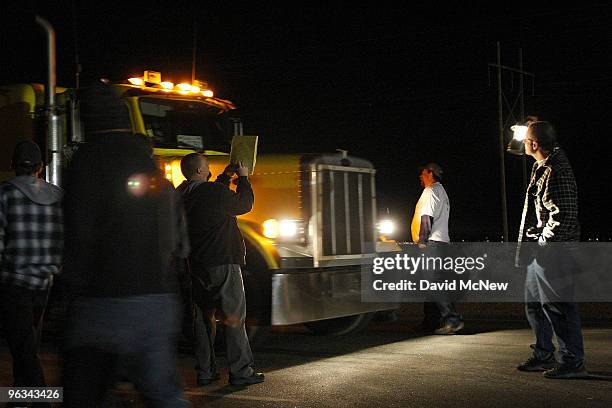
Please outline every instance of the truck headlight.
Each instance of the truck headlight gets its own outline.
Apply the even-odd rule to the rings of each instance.
[[[380,236],[381,235],[386,236],[390,235],[394,233],[396,229],[395,223],[391,220],[386,219],[388,220],[382,220],[378,223],[377,228]]]
[[[263,222],[263,235],[271,239],[276,239],[284,241],[300,241],[303,239],[304,229],[302,221],[298,220],[283,219],[279,220],[275,219],[269,219]]]

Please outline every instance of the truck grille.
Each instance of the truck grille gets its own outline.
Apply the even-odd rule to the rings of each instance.
[[[317,183],[320,235],[320,256],[325,257],[346,256],[372,253],[375,243],[375,197],[374,170],[369,168],[360,168],[326,165],[318,165],[317,170]]]

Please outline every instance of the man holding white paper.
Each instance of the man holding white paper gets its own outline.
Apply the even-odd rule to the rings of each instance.
[[[198,385],[207,385],[219,379],[214,350],[216,331],[216,311],[224,327],[227,358],[230,368],[229,382],[233,385],[248,385],[264,382],[264,374],[253,371],[253,357],[245,329],[246,305],[241,269],[245,264],[245,243],[236,221],[236,216],[247,213],[253,208],[254,196],[248,177],[249,169],[241,164],[227,166],[224,172],[213,182],[209,182],[210,172],[207,158],[196,152],[183,157],[180,168],[187,180],[177,188],[183,193],[192,250],[189,258],[194,290],[194,301],[197,313],[195,328],[195,346],[197,381]],[[235,192],[228,187],[234,172],[238,175],[237,187]]]

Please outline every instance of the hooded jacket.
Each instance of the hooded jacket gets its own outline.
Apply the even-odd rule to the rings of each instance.
[[[58,274],[62,263],[63,235],[62,189],[33,176],[21,175],[0,184],[0,282],[34,290],[44,290],[49,287],[52,275]]]

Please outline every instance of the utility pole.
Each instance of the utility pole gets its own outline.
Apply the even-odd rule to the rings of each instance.
[[[501,183],[500,188],[500,193],[502,205],[502,242],[508,242],[508,225],[506,180],[505,159],[505,154],[506,146],[504,134],[510,123],[524,122],[525,118],[524,95],[524,76],[529,76],[532,80],[532,96],[533,94],[535,74],[523,71],[523,60],[522,47],[519,51],[519,69],[501,64],[501,47],[499,42],[497,42],[497,60],[495,64],[489,63],[489,75],[491,68],[495,68],[497,75],[497,94],[500,168]],[[510,73],[512,87],[510,92],[504,92],[502,80],[504,73]],[[523,185],[525,190],[527,183],[526,156],[521,157],[523,168]],[[514,74],[518,74],[519,80],[519,88],[515,95],[512,95],[514,84]],[[514,96],[512,104],[506,95]],[[515,113],[518,104],[519,115]],[[505,120],[504,118],[504,106],[506,110]],[[490,85],[490,75],[489,77],[489,87]]]
[[[519,76],[519,80],[520,106],[520,115],[521,121],[525,120],[524,88],[523,59],[523,51],[520,47],[518,56],[519,62],[519,69],[521,73]],[[527,186],[527,167],[526,154],[521,157],[522,164],[523,184],[523,190],[526,190]]]
[[[499,141],[500,166],[501,186],[502,219],[502,242],[508,242],[508,229],[506,187],[505,160],[504,126],[503,119],[502,100],[503,94],[501,84],[502,76],[500,43],[498,41],[497,46],[497,72],[498,92],[498,119]]]

